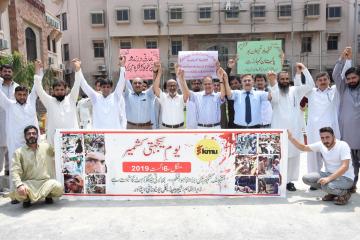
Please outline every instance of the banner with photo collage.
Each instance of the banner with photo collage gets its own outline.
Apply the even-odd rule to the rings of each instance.
[[[285,185],[287,162],[287,132],[282,130],[272,130],[258,129],[256,130],[214,130],[168,131],[164,130],[140,131],[135,130],[121,131],[106,131],[58,130],[55,139],[55,152],[57,180],[64,185],[65,193],[64,198],[68,197],[80,199],[133,199],[196,198],[260,196],[285,197],[286,191]]]

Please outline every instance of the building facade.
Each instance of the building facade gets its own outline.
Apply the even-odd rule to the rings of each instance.
[[[175,1],[161,0],[99,0],[95,1],[65,0],[57,0],[57,4],[52,11],[57,13],[62,22],[63,40],[62,47],[66,72],[70,78],[72,71],[70,60],[75,57],[81,58],[83,65],[83,71],[87,79],[92,80],[100,76],[116,77],[118,72],[117,61],[120,48],[160,48],[161,61],[166,70],[167,78],[173,73],[178,51],[185,50],[218,50],[220,59],[223,65],[230,58],[236,56],[236,42],[244,40],[264,40],[277,39],[283,41],[283,50],[285,54],[285,67],[291,70],[291,64],[295,62],[303,62],[310,70],[314,74],[320,71],[331,71],[342,50],[348,45],[358,50],[359,39],[358,34],[359,26],[355,9],[355,1],[327,0],[306,1],[302,0],[239,0],[235,1],[221,0],[212,1],[196,0]],[[359,62],[359,56],[356,50],[354,59]],[[50,0],[43,2],[55,2]]]

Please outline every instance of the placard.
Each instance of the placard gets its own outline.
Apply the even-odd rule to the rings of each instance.
[[[217,78],[216,71],[216,64],[218,60],[218,51],[179,51],[178,61],[179,67],[184,70],[184,74],[185,80],[203,79],[205,77],[210,76],[213,78]]]

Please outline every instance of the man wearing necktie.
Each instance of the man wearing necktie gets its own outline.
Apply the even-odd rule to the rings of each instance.
[[[250,74],[242,75],[241,82],[243,90],[231,90],[228,81],[225,81],[225,87],[227,96],[230,100],[234,100],[234,109],[235,111],[234,124],[236,128],[244,129],[251,128],[261,128],[262,124],[261,110],[262,102],[269,101],[270,97],[268,92],[261,91],[257,91],[253,90],[254,82],[253,78]]]

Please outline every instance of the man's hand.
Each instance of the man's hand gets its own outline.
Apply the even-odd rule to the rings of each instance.
[[[237,60],[235,60],[231,58],[231,59],[228,60],[227,67],[233,69],[235,67],[236,61]]]
[[[303,72],[306,68],[304,64],[302,63],[296,63],[296,70],[297,74],[301,74],[301,72]]]
[[[269,71],[267,74],[267,78],[271,86],[274,86],[276,82],[277,78],[277,76],[275,72],[273,71]]]
[[[154,74],[159,75],[157,74],[162,74],[162,70],[161,63],[159,61],[155,61],[157,62],[154,62],[153,69]]]
[[[17,190],[18,194],[22,196],[27,196],[28,192],[28,190],[26,186],[24,185],[22,185],[18,187]]]
[[[126,59],[126,57],[125,56],[121,56],[120,54],[119,59],[119,66],[121,67],[125,67]]]
[[[182,69],[178,66],[176,68],[176,74],[179,79],[184,79],[184,70]]]
[[[73,65],[74,63],[75,70],[76,72],[80,71],[81,67],[81,63],[80,59],[76,58],[72,60]]]
[[[219,67],[220,68],[217,68],[216,72],[217,76],[221,83],[223,81],[224,77],[224,76],[226,73],[223,68]]]
[[[42,60],[37,59],[37,61],[36,59],[34,63],[35,67],[35,73],[38,74],[39,74],[41,69],[43,66],[42,62],[40,61]]]
[[[332,181],[330,179],[329,177],[323,177],[325,178],[321,178],[318,180],[318,184],[319,183],[322,185],[324,185]]]
[[[342,53],[340,57],[342,60],[351,60],[352,58],[352,48],[350,47],[346,47]]]

